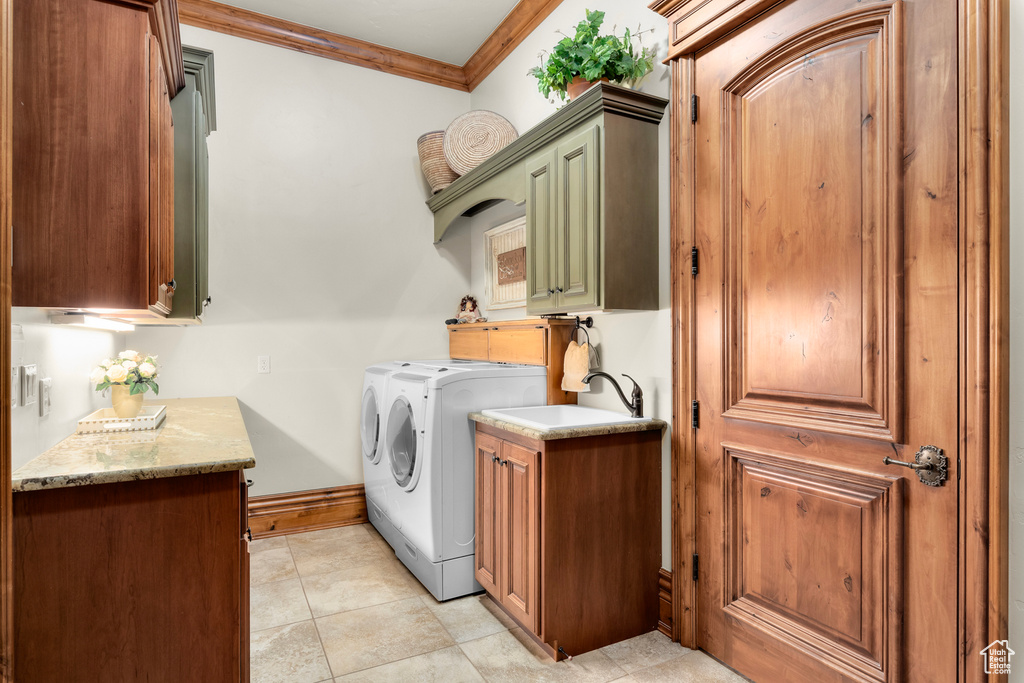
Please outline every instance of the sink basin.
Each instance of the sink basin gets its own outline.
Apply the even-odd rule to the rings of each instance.
[[[569,404],[571,405],[553,405],[500,409],[487,409],[480,411],[486,416],[507,421],[523,426],[543,431],[560,429],[649,422],[653,419],[649,417],[632,418],[629,414]]]

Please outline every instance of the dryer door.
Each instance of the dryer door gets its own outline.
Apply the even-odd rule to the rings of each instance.
[[[368,386],[363,396],[360,429],[363,454],[369,461],[375,464],[379,462],[382,449],[380,445],[381,436],[380,431],[380,412],[381,408],[377,393],[373,386]]]
[[[404,396],[398,396],[393,403],[387,421],[387,446],[390,457],[391,470],[397,485],[406,490],[412,490],[415,486],[419,468],[418,458],[419,454],[416,426],[412,406]]]

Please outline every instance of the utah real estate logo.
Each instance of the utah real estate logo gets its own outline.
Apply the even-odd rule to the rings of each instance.
[[[1011,669],[1010,658],[1015,654],[1013,650],[1009,648],[1008,640],[996,640],[979,652],[985,659],[985,668],[984,670],[986,674],[1009,674]]]

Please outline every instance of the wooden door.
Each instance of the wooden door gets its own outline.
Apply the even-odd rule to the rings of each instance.
[[[150,72],[149,93],[149,131],[150,137],[149,164],[149,222],[148,253],[149,275],[148,304],[151,310],[165,315],[171,311],[173,293],[174,265],[173,261],[174,229],[173,219],[174,183],[173,163],[174,159],[172,115],[167,81],[160,57],[160,46],[156,36],[150,34],[148,55]]]
[[[475,495],[475,578],[488,593],[494,596],[498,596],[498,585],[497,570],[499,562],[499,498],[501,483],[500,448],[501,441],[492,436],[477,432],[476,437]]]
[[[697,52],[692,81],[699,105],[692,138],[695,145],[695,242],[699,250],[699,273],[694,284],[695,374],[700,425],[696,431],[698,586],[697,642],[700,647],[756,681],[952,681],[957,679],[958,301],[956,2],[788,0]],[[908,468],[882,463],[886,456],[909,462],[925,444],[941,448],[949,458],[949,478],[944,486],[927,486]]]
[[[556,300],[560,311],[599,307],[600,302],[600,285],[598,281],[600,270],[600,227],[601,215],[600,192],[601,176],[599,139],[600,127],[596,124],[575,134],[557,146],[557,238],[556,251],[557,257]]]
[[[539,512],[540,508],[538,467],[539,453],[508,442],[501,441],[502,497],[499,516],[501,522],[500,589],[501,603],[524,627],[539,635],[537,615],[539,606]]]

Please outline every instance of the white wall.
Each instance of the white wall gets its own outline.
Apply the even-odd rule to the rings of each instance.
[[[103,360],[124,349],[124,336],[111,332],[50,324],[45,311],[32,308],[13,308],[12,313],[12,366],[36,364],[38,379],[52,378],[51,413],[40,418],[38,399],[36,404],[16,407],[12,409],[12,469],[16,469],[74,432],[79,419],[103,407],[109,407],[110,399],[102,397],[89,382],[90,371]]]
[[[160,356],[162,397],[234,395],[239,398],[256,456],[253,496],[362,482],[358,424],[363,369],[371,363],[407,357],[447,357],[447,338],[443,320],[451,316],[469,286],[469,235],[454,236],[436,249],[432,244],[432,215],[423,202],[431,195],[418,166],[416,142],[421,133],[442,128],[469,108],[469,94],[182,25],[182,42],[214,51],[218,130],[210,135],[210,289],[213,301],[202,327],[138,330],[130,335],[130,346]],[[271,355],[271,374],[256,374],[257,355]]]
[[[667,110],[659,128],[659,273],[660,307],[659,311],[602,314],[595,316],[595,327],[589,331],[591,340],[598,345],[601,356],[601,369],[616,376],[625,373],[635,378],[645,393],[645,414],[660,418],[671,424],[671,330],[669,252],[669,114]],[[561,37],[556,30],[571,34],[592,4],[583,0],[565,0],[508,58],[471,93],[472,108],[492,110],[508,118],[522,134],[555,112],[560,103],[551,104],[537,91],[535,79],[527,75],[528,69],[539,63],[538,53],[551,48]],[[633,33],[638,26],[655,31],[643,35],[644,45],[656,45],[659,51],[654,70],[639,86],[641,91],[668,98],[670,90],[670,71],[661,62],[667,51],[667,21],[644,4],[626,0],[613,0],[602,4],[606,14],[601,33],[621,33],[628,26]],[[483,269],[483,232],[515,214],[509,205],[501,205],[474,218],[470,231],[473,235],[473,288],[485,309]],[[662,531],[663,566],[670,567],[670,434],[666,431],[663,441]],[[624,409],[614,389],[605,380],[596,380],[591,393],[579,395],[581,404],[616,410]],[[526,309],[487,312],[495,319],[523,316]],[[620,378],[627,393],[631,385],[627,379]],[[458,233],[458,226],[449,232]]]
[[[1009,636],[1010,646],[1018,652],[1010,679],[1016,683],[1024,683],[1024,269],[1024,233],[1021,225],[1024,218],[1024,149],[1024,90],[1024,51],[1021,47],[1024,36],[1024,2],[1010,2],[1010,199],[1010,278],[1011,298],[1010,341],[1010,456],[1009,489],[1010,543]]]

